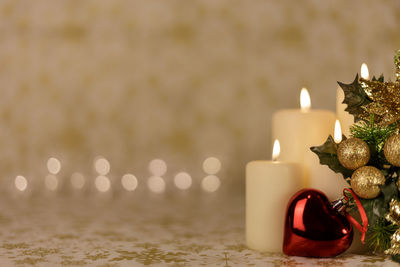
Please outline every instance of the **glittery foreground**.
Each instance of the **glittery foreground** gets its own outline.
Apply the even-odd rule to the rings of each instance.
[[[0,266],[108,266],[112,267],[123,266],[237,266],[350,266],[354,267],[371,266],[389,266],[393,263],[387,255],[362,255],[344,254],[334,258],[321,259],[296,257],[289,257],[279,253],[258,252],[248,249],[245,244],[244,215],[244,198],[236,197],[225,197],[206,195],[202,198],[185,195],[180,196],[156,199],[129,197],[107,201],[98,198],[96,202],[86,198],[67,198],[63,199],[53,198],[46,201],[23,199],[6,202],[2,198],[0,204],[7,203],[1,207],[0,222],[1,229],[0,254]]]

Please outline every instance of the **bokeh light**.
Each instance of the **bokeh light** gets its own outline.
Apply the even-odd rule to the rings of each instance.
[[[107,175],[110,171],[110,164],[108,160],[102,157],[100,157],[95,160],[94,167],[96,171],[98,174],[103,176]]]
[[[49,158],[47,162],[47,166],[48,170],[50,173],[55,175],[59,173],[61,169],[61,162],[56,158],[52,157],[50,158]]]
[[[150,190],[151,191],[155,193],[163,193],[165,190],[166,184],[163,178],[158,176],[153,176],[148,179],[147,183]]]
[[[106,192],[110,190],[111,184],[111,183],[108,177],[101,175],[99,176],[97,176],[95,180],[95,186],[99,192]]]
[[[219,178],[217,176],[213,175],[208,175],[210,176],[206,176],[202,181],[201,185],[204,191],[209,192],[214,192],[218,190],[221,184],[221,182]]]
[[[188,173],[184,172],[179,172],[181,173],[176,174],[174,178],[174,183],[176,187],[182,190],[186,190],[190,188],[192,184],[192,178]]]
[[[219,172],[221,168],[221,162],[218,158],[212,157],[208,157],[203,163],[203,169],[205,173],[211,175],[215,174]]]
[[[167,165],[165,161],[160,159],[153,159],[149,164],[149,170],[152,175],[157,176],[162,176],[166,174],[167,170]]]
[[[28,185],[28,183],[27,179],[23,176],[16,176],[14,183],[15,183],[15,187],[20,191],[25,191]]]
[[[45,185],[48,190],[53,191],[57,190],[59,184],[57,176],[53,175],[54,174],[50,174],[45,177]]]
[[[124,174],[121,179],[121,183],[124,189],[128,191],[133,191],[137,188],[138,182],[137,178],[132,174]]]

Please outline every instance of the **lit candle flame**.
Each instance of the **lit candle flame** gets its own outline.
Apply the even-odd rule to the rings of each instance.
[[[364,79],[368,80],[370,78],[369,75],[369,71],[366,63],[362,63],[361,68],[361,77]]]
[[[300,102],[301,110],[304,112],[308,112],[311,107],[311,101],[310,96],[307,89],[306,88],[302,88],[301,90],[300,97]]]
[[[335,143],[340,143],[342,140],[342,136],[341,125],[339,121],[340,120],[336,120],[334,130],[334,139]]]
[[[280,154],[280,145],[279,140],[276,139],[274,142],[272,155],[272,159],[273,161],[277,161],[278,158]]]

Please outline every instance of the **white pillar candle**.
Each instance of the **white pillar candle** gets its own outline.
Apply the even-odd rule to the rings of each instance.
[[[337,88],[336,99],[336,113],[342,127],[342,131],[345,136],[348,137],[350,136],[350,126],[354,124],[354,117],[346,111],[347,105],[343,103],[344,98],[344,94],[343,90],[339,87]],[[369,73],[367,65],[364,62],[361,67],[361,77],[365,79],[369,79]]]
[[[246,242],[249,248],[264,252],[282,252],[284,224],[285,215],[288,202],[292,195],[302,188],[302,170],[300,164],[277,161],[253,161],[248,163],[246,169]],[[273,159],[277,158],[279,154],[279,142],[275,142]]]
[[[318,146],[324,143],[329,135],[332,135],[334,131],[335,115],[333,112],[326,110],[310,110],[311,102],[307,90],[303,87],[300,99],[301,109],[292,109],[280,110],[273,114],[272,123],[272,135],[273,139],[279,139],[282,145],[280,159],[283,161],[296,162],[302,164],[304,168],[303,179],[304,187],[310,187],[319,186],[321,177],[329,174],[334,175],[330,170],[324,170],[328,168],[319,164],[318,157],[310,149],[311,146]],[[323,175],[321,171],[325,173]]]

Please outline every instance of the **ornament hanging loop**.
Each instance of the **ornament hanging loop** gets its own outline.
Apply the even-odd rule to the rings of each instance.
[[[341,212],[345,206],[346,205],[345,201],[345,197],[344,196],[340,198],[335,200],[331,203],[333,208],[339,212]]]

